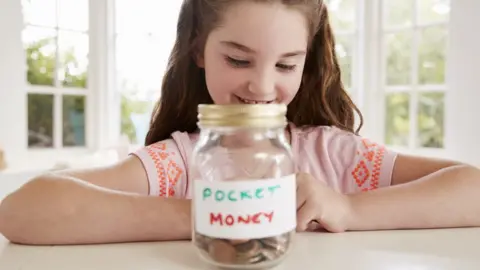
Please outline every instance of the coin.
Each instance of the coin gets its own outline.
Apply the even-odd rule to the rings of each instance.
[[[285,255],[290,243],[291,232],[276,236],[258,239],[231,239],[213,238],[197,233],[194,234],[195,245],[201,250],[203,250],[205,255],[215,262],[226,265],[237,266],[242,266],[267,263],[269,261],[273,261],[278,259]]]
[[[234,245],[246,243],[247,242],[251,240],[249,239],[229,239],[229,242]]]
[[[196,233],[194,237],[194,242],[196,246],[203,250],[208,251],[208,245],[210,238],[207,237],[201,234]]]
[[[260,240],[264,247],[270,250],[273,250],[281,254],[285,253],[288,248],[289,244],[289,238],[284,235],[281,236],[271,237]]]
[[[262,249],[261,252],[262,256],[268,261],[277,259],[281,257],[281,256],[285,253],[276,251],[269,249]]]
[[[239,256],[250,256],[258,251],[260,247],[260,243],[256,240],[248,240],[250,241],[239,244],[234,245],[235,248]]]
[[[260,259],[256,257],[259,257],[261,248],[261,244],[256,240],[250,240],[250,241],[240,244],[238,244],[234,246],[237,253],[237,258],[238,262],[243,264],[248,263],[254,263]]]
[[[235,247],[226,241],[219,239],[213,239],[208,246],[208,252],[211,258],[218,263],[229,264],[235,263],[237,255],[237,253]]]

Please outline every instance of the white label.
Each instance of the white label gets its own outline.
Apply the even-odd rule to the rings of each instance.
[[[232,239],[251,238],[259,238],[276,236],[295,229],[296,225],[296,179],[294,174],[280,178],[261,180],[213,182],[198,180],[194,181],[194,194],[193,199],[195,228],[197,232],[211,237]]]

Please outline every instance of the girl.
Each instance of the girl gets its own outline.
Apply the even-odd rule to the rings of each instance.
[[[187,170],[193,145],[197,139],[196,112],[199,103],[231,104],[236,103],[287,103],[289,126],[286,131],[298,166],[297,222],[299,231],[305,231],[313,220],[329,231],[455,227],[480,226],[480,170],[454,162],[401,155],[358,136],[354,127],[354,113],[358,111],[345,91],[340,80],[341,76],[334,49],[335,45],[325,6],[322,0],[184,0],[178,22],[177,37],[163,82],[161,99],[156,107],[144,148],[112,167],[47,174],[37,177],[6,198],[0,206],[0,231],[13,242],[27,244],[72,244],[190,239],[190,208]]]

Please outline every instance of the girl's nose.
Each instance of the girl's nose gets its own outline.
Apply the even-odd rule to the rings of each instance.
[[[257,98],[266,100],[270,99],[275,98],[275,85],[274,76],[268,72],[264,71],[262,72],[254,71],[248,87],[249,92],[253,94]]]

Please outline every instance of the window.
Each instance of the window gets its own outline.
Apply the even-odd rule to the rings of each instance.
[[[357,54],[359,30],[358,24],[359,18],[359,1],[355,0],[328,0],[327,3],[331,25],[334,32],[335,40],[336,44],[335,49],[342,73],[342,80],[345,87],[351,94],[354,98],[358,93],[358,87],[355,75],[358,74],[357,69]]]
[[[381,85],[385,95],[385,113],[384,136],[386,144],[408,149],[431,148],[444,148],[444,98],[446,89],[445,80],[445,58],[447,42],[447,31],[450,7],[448,0],[383,0],[381,9],[382,19],[382,32],[381,36],[382,48]]]
[[[361,12],[362,2],[357,0],[326,0],[329,13],[329,18],[334,35],[335,41],[335,50],[342,74],[342,82],[346,90],[354,102],[361,108],[361,99],[363,88],[359,79],[359,74],[361,59],[359,58],[361,46],[360,42],[361,32],[361,22],[362,16]],[[356,114],[356,129],[360,120]]]
[[[132,143],[142,145],[149,127],[149,123],[154,102],[159,98],[162,80],[170,53],[175,40],[177,19],[182,1],[169,1],[147,0],[138,1],[126,0],[115,0],[115,22],[116,34],[115,49],[116,69],[115,73],[117,90],[121,96],[121,133],[127,135]]]
[[[25,25],[22,35],[26,58],[28,87],[27,91],[28,131],[28,148],[48,148],[83,147],[87,146],[86,126],[87,100],[90,93],[88,88],[89,40],[88,32],[89,23],[88,0],[22,0],[23,13]]]

